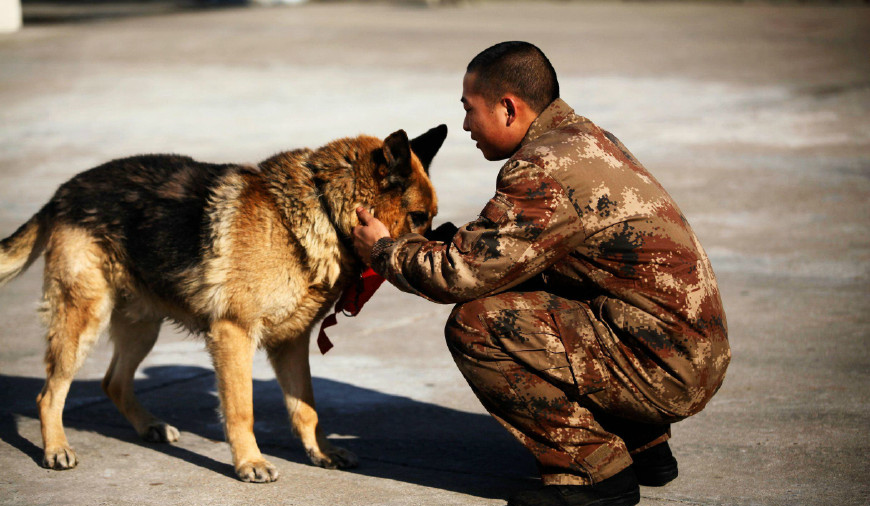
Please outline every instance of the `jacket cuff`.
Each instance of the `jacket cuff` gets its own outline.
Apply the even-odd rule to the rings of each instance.
[[[381,274],[384,269],[385,265],[388,261],[388,250],[396,241],[389,237],[385,237],[378,240],[373,246],[370,257],[371,266]]]

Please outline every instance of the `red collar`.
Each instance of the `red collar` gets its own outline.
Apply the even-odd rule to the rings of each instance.
[[[365,303],[369,300],[385,279],[372,269],[368,267],[360,276],[356,283],[352,284],[346,288],[336,303],[334,311],[322,321],[317,340],[318,347],[323,355],[334,346],[325,333],[326,328],[336,325],[338,312],[342,312],[348,316],[356,316],[360,311]]]

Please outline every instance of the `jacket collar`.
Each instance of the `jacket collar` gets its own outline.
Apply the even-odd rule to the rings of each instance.
[[[560,98],[557,98],[543,111],[539,115],[532,123],[520,144],[520,148],[533,141],[545,133],[556,128],[564,123],[568,120],[577,118],[572,108]]]

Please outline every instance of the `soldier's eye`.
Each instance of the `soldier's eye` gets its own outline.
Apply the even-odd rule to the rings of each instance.
[[[416,211],[409,213],[409,218],[411,222],[413,228],[417,228],[425,226],[427,223],[429,218],[427,213],[423,212]]]

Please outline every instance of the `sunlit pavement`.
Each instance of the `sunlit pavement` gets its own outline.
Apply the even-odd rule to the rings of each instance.
[[[549,55],[559,73],[563,98],[583,115],[615,133],[673,195],[705,245],[721,282],[734,356],[724,387],[703,413],[674,426],[672,445],[680,464],[680,477],[663,489],[642,488],[642,505],[862,505],[868,503],[868,332],[870,320],[870,9],[859,6],[656,3],[474,3],[427,8],[420,4],[331,3],[273,7],[179,10],[153,3],[137,10],[125,4],[76,16],[73,5],[32,5],[24,30],[0,38],[0,237],[13,233],[70,175],[113,158],[145,152],[176,152],[215,162],[255,162],[280,151],[365,132],[382,137],[402,127],[412,136],[442,122],[452,129],[431,171],[440,199],[439,221],[471,221],[491,195],[499,165],[483,161],[461,126],[461,78],[468,60],[491,43],[517,38],[535,42]],[[279,468],[281,479],[265,486],[236,481],[220,424],[210,362],[201,342],[168,326],[141,369],[137,386],[144,404],[181,430],[181,440],[172,446],[141,443],[98,386],[112,353],[104,339],[91,353],[70,393],[64,417],[68,436],[81,461],[75,470],[60,472],[41,468],[41,439],[34,400],[44,379],[42,327],[36,314],[41,278],[39,263],[0,293],[0,504],[214,505],[223,504],[367,505],[500,505],[511,492],[538,486],[533,460],[483,410],[454,366],[441,337],[448,310],[385,286],[357,318],[341,318],[330,334],[336,347],[323,357],[312,345],[312,366],[322,426],[331,439],[360,455],[360,467],[347,472],[313,468],[289,427],[277,385],[262,353],[255,358],[255,429],[262,452]]]

